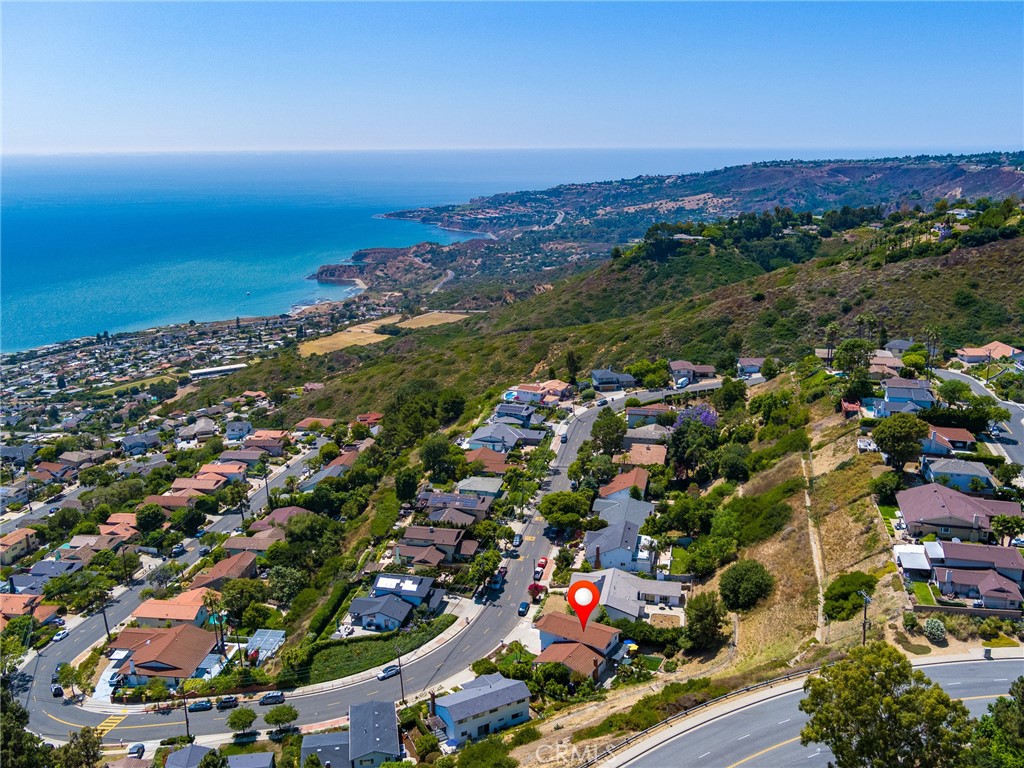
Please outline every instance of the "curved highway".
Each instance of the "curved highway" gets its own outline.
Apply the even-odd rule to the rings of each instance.
[[[825,768],[833,756],[826,747],[820,745],[800,746],[799,732],[808,719],[797,707],[804,695],[802,689],[749,704],[737,699],[730,704],[734,709],[712,717],[705,723],[684,722],[676,726],[677,734],[670,732],[660,734],[601,763],[604,768],[668,768],[673,765],[694,768],[784,768],[799,766],[803,768]],[[962,699],[975,718],[985,713],[988,705],[999,696],[1007,694],[1012,681],[1024,671],[1024,665],[1020,658],[1004,660],[950,662],[924,667],[922,671],[954,696]]]

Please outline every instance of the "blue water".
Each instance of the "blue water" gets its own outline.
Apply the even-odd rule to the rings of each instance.
[[[427,240],[450,243],[468,236],[414,223],[376,218],[379,213],[405,208],[458,202],[503,191],[543,188],[559,183],[624,178],[645,174],[689,172],[766,159],[868,156],[857,152],[642,150],[581,150],[567,151],[394,152],[17,157],[3,157],[0,186],[0,351],[11,352],[104,331],[114,333],[174,323],[282,313],[295,305],[352,295],[352,288],[319,285],[304,278],[322,264],[346,260],[357,249],[374,246],[404,246]]]

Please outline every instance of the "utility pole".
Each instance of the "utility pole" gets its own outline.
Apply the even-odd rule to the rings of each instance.
[[[100,609],[106,633],[108,643],[111,639],[111,634],[108,623],[107,617],[105,611],[105,601],[101,604]]]
[[[404,678],[401,661],[401,655],[397,641],[395,644],[399,672],[401,696],[401,701],[404,705],[406,703],[406,699],[404,691]]]
[[[122,562],[124,575],[125,585],[131,590],[131,582],[126,561],[126,551],[123,546],[121,550],[122,558]]]
[[[866,634],[868,626],[867,610],[871,600],[870,596],[864,591],[858,591],[858,595],[862,597],[863,601],[862,641],[862,645],[866,645]]]
[[[184,682],[180,687],[183,703],[183,708],[185,720],[186,732],[186,736],[191,742],[190,726],[188,712],[188,703],[186,693],[184,687]]]

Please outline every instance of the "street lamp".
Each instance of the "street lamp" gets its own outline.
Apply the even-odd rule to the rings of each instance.
[[[862,645],[866,645],[866,633],[868,625],[867,612],[868,605],[872,602],[871,598],[864,590],[860,590],[856,593],[863,598],[863,603],[862,639]]]
[[[188,703],[184,683],[183,681],[180,687],[183,703],[183,708],[185,720],[186,734],[187,739],[191,742],[190,726],[188,712]]]
[[[400,682],[401,698],[401,703],[406,704],[406,697],[404,691],[404,676],[401,661],[401,655],[398,643],[396,640],[395,645]]]

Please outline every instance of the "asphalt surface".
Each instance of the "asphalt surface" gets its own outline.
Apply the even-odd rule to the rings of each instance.
[[[798,691],[748,706],[735,709],[689,731],[673,737],[655,736],[644,754],[626,762],[612,759],[605,764],[633,768],[666,768],[685,765],[689,768],[733,768],[741,764],[746,768],[788,768],[795,765],[804,768],[824,768],[833,757],[829,749],[820,745],[800,746],[799,732],[808,719],[798,706],[804,692]],[[1007,694],[1012,681],[1024,672],[1024,666],[1020,659],[952,663],[925,667],[922,671],[954,696],[961,698],[974,717],[986,713],[988,705],[998,696]]]
[[[993,392],[989,391],[977,380],[959,372],[940,369],[933,371],[938,378],[946,380],[954,379],[966,383],[975,395],[994,397],[1002,407],[1006,408],[1011,414],[1011,419],[998,425],[1004,432],[991,441],[998,444],[1008,457],[1011,462],[1024,465],[1024,405],[997,399]]]

